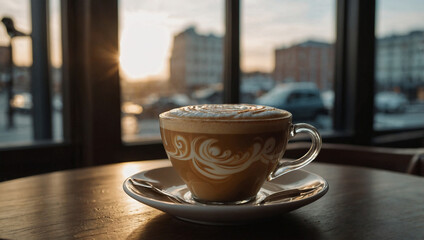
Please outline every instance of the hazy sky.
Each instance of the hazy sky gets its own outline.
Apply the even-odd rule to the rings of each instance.
[[[31,33],[32,26],[31,25],[31,15],[30,0],[0,0],[0,19],[4,17],[11,17],[15,23],[15,28],[25,33]],[[50,23],[51,35],[50,39],[51,49],[51,61],[54,66],[60,66],[62,62],[60,30],[60,0],[49,0],[50,4]],[[13,43],[14,61],[16,65],[27,66],[32,65],[32,49],[30,37],[19,37],[14,39]],[[3,24],[0,23],[0,46],[7,46],[9,43],[9,38]]]
[[[13,1],[7,0],[0,0],[0,18],[7,16],[13,18],[15,25],[16,29],[29,34],[31,30],[30,9],[29,0],[17,0]],[[28,38],[17,38],[13,45],[14,49],[14,60],[17,65],[24,65],[28,66],[32,63],[31,42]],[[9,42],[9,38],[3,24],[0,22],[0,46],[7,46]]]
[[[155,77],[168,78],[168,63],[174,35],[191,25],[196,26],[198,32],[206,34],[212,33],[223,36],[224,32],[224,0],[204,0],[195,2],[188,0],[119,0],[120,10],[121,65],[127,76],[135,78]],[[308,39],[335,41],[335,0],[241,0],[241,52],[242,69],[249,71],[255,70],[272,71],[274,62],[274,49],[279,47],[292,45]],[[377,4],[377,23],[376,31],[378,37],[397,33],[403,34],[415,29],[424,29],[424,0],[379,0]],[[17,29],[30,33],[31,29],[29,0],[0,0],[0,17],[8,16],[13,17]],[[51,14],[53,35],[51,39],[53,55],[52,60],[55,65],[61,65],[60,44],[60,24],[58,0],[51,0],[52,9]],[[20,65],[31,65],[30,41],[26,39],[16,39],[14,46],[15,64]],[[9,40],[3,26],[0,26],[0,45],[7,45]]]

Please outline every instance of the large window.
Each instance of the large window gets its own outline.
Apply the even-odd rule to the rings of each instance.
[[[424,126],[424,2],[419,0],[398,1],[392,0],[380,0],[377,2],[376,29],[376,59],[375,77],[376,85],[374,126],[376,130],[382,130],[402,128],[415,128]]]
[[[166,1],[153,1],[119,0],[120,38],[120,65],[122,113],[122,136],[124,141],[129,141],[141,139],[159,139],[159,130],[158,117],[159,113],[176,107],[199,103],[217,103],[222,102],[223,55],[224,15],[224,6],[223,1],[208,0],[194,3],[188,0]]]
[[[31,33],[31,11],[30,0],[22,0],[13,2],[3,1],[0,10],[0,17],[2,21],[0,24],[0,144],[32,141],[32,118],[30,113],[32,106],[32,100],[30,92],[31,78],[32,52],[32,45],[31,38],[27,35]],[[6,26],[10,29],[8,33]],[[15,31],[12,31],[14,27]]]
[[[295,122],[307,122],[312,124],[322,131],[332,130],[332,120],[331,116],[334,98],[334,72],[335,14],[335,0],[317,1],[267,1],[243,0],[241,10],[241,68],[242,72],[241,83],[241,101],[244,102],[268,105],[288,110],[292,113]]]
[[[34,111],[33,92],[35,87],[32,81],[33,60],[32,37],[31,1],[27,0],[20,0],[18,1],[2,1],[0,9],[0,17],[2,21],[0,24],[0,145],[18,144],[30,144],[37,140],[34,133]],[[50,140],[63,140],[62,119],[61,72],[62,59],[61,50],[60,7],[60,0],[50,0],[48,13],[49,19],[48,25],[50,30],[48,51],[50,55],[49,69],[51,96],[52,122],[50,128],[52,128],[52,136]]]
[[[224,4],[220,1],[202,1],[194,5],[182,0],[172,2],[120,0],[120,68],[122,98],[122,136],[125,141],[141,139],[159,139],[158,114],[172,108],[190,104],[219,103],[223,101],[224,22]],[[293,113],[296,121],[310,122],[322,130],[332,130],[332,120],[331,116],[334,98],[333,86],[334,78],[335,0],[320,2],[311,1],[299,2],[282,1],[284,2],[241,0],[241,70],[240,103],[257,103],[287,109]],[[272,89],[281,93],[280,88],[285,92],[274,98]]]

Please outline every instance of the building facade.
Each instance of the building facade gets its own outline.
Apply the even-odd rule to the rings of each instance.
[[[414,31],[404,35],[395,35],[382,38],[377,41],[376,48],[376,74],[375,72],[378,90],[387,90],[400,89],[405,92],[413,99],[417,88],[424,88],[424,31]]]
[[[170,64],[170,85],[179,92],[186,92],[206,86],[221,83],[223,78],[223,38],[212,34],[206,35],[197,34],[195,27],[191,27],[173,37],[173,47],[171,51]]]
[[[307,41],[290,47],[277,49],[275,51],[275,59],[274,78],[277,83],[292,82],[313,82],[322,90],[332,89],[334,76],[334,48],[332,44],[314,41]]]

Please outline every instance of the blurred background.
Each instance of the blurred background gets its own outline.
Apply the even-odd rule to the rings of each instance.
[[[192,5],[187,0],[169,1],[151,1],[119,0],[120,65],[122,113],[122,138],[126,141],[155,138],[159,135],[158,114],[169,109],[190,104],[219,103],[223,102],[224,22],[224,2],[208,0]],[[241,64],[240,101],[244,103],[256,103],[278,107],[292,111],[296,121],[309,122],[323,131],[331,131],[334,101],[335,21],[335,1],[265,1],[243,0],[241,10]],[[376,33],[375,106],[374,128],[385,129],[424,126],[424,2],[411,0],[400,3],[394,0],[379,0],[377,4]],[[0,26],[0,144],[32,141],[32,123],[31,119],[32,99],[30,91],[31,82],[32,48],[30,36],[9,37],[5,26]],[[54,140],[63,140],[61,80],[62,55],[61,50],[60,0],[50,0],[49,19],[50,33],[49,44],[53,124]],[[30,0],[9,1],[1,0],[0,16],[12,18],[18,31],[31,34]]]
[[[119,0],[111,2],[111,8],[117,15],[110,29],[117,28],[118,52],[113,57],[118,63],[119,93],[112,95],[120,98],[120,135],[122,144],[145,144],[160,141],[158,114],[169,109],[186,105],[224,102],[226,58],[229,54],[225,39],[229,1],[207,0],[196,2],[186,0],[160,1]],[[337,75],[338,54],[349,56],[353,54],[350,50],[340,53],[337,46],[340,36],[340,21],[343,17],[342,9],[355,12],[347,7],[346,1],[330,0],[274,1],[242,0],[233,14],[239,14],[239,32],[235,33],[239,40],[239,80],[235,91],[239,91],[239,102],[263,104],[289,110],[294,114],[294,122],[306,122],[315,125],[327,140],[340,135],[340,130],[353,131],[336,125],[335,118],[350,111],[360,114],[360,107],[351,108],[346,104],[335,108],[338,93],[342,95],[348,90],[340,90],[337,84]],[[18,146],[31,146],[38,142],[81,144],[83,136],[72,137],[73,129],[79,125],[66,123],[70,115],[65,112],[72,108],[73,97],[65,98],[69,85],[64,79],[69,75],[66,71],[66,49],[72,41],[63,19],[70,17],[63,12],[73,5],[68,1],[53,0],[43,1],[44,18],[35,17],[37,1],[23,0],[0,0],[0,121],[0,149],[6,150]],[[374,34],[366,41],[374,41],[373,57],[371,86],[372,100],[364,102],[363,106],[372,105],[372,130],[377,137],[385,133],[401,133],[411,130],[415,132],[424,130],[424,2],[420,0],[376,0],[373,13]],[[37,59],[34,51],[44,51],[47,58],[48,80],[35,84],[32,78],[34,71],[33,66]],[[38,26],[46,22],[46,49],[34,48],[35,39],[33,26]],[[44,88],[46,110],[37,114],[33,102],[40,90]],[[87,96],[108,85],[107,81],[99,81],[86,92],[82,91],[82,95]],[[37,128],[49,128],[47,137],[40,137]],[[80,14],[78,6],[84,10],[84,3],[74,3],[77,7],[73,13],[77,18]],[[39,126],[34,118],[47,115],[47,119]],[[108,18],[91,12],[90,18]],[[95,111],[98,105],[87,102],[91,110]],[[109,120],[101,117],[92,123]],[[368,88],[363,83],[355,88]],[[349,101],[350,96],[345,96],[342,101]],[[92,4],[96,5],[96,1],[88,1],[87,5]],[[93,26],[91,34],[97,30]],[[373,144],[369,141],[362,144]]]

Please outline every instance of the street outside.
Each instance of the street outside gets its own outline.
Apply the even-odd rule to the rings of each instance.
[[[15,113],[14,118],[14,128],[8,128],[7,107],[7,95],[3,91],[0,95],[0,145],[3,145],[11,143],[27,143],[32,142],[33,135],[32,120],[31,114]],[[58,111],[53,111],[53,136],[54,140],[59,141],[63,139],[62,122],[62,113]]]
[[[374,120],[374,126],[375,130],[379,130],[392,129],[410,127],[410,128],[419,127],[424,127],[424,102],[420,102],[422,103],[411,104],[407,106],[404,113],[392,113],[394,114],[378,113],[376,114]]]
[[[25,143],[32,142],[32,120],[30,114],[17,113],[14,117],[14,121],[15,127],[9,129],[7,123],[6,105],[7,101],[5,93],[0,93],[0,145],[4,145],[12,143]],[[377,113],[375,116],[375,130],[382,130],[392,128],[415,127],[424,127],[424,103],[420,104],[408,105],[404,113],[393,113],[389,114],[383,113]],[[159,124],[157,119],[145,119],[139,120],[132,116],[127,116],[123,118],[122,125],[124,134],[123,139],[126,141],[131,141],[146,138],[159,138]],[[59,141],[63,139],[62,122],[62,114],[58,111],[53,111],[53,131],[54,139]],[[315,126],[322,131],[331,131],[332,127],[331,116],[321,116],[315,121],[306,122]]]

